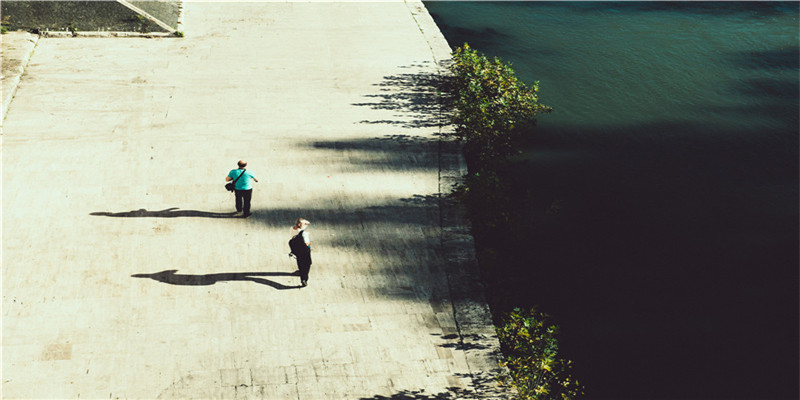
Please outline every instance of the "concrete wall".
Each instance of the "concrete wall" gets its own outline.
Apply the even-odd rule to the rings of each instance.
[[[74,29],[78,31],[118,31],[141,32],[164,32],[163,28],[141,16],[116,1],[35,1],[3,0],[0,4],[4,25],[10,29],[43,30],[61,31]],[[131,3],[169,25],[176,28],[179,17],[180,7],[178,0],[169,1],[136,1]]]

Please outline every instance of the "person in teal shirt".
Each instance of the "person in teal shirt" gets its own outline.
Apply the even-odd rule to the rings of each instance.
[[[250,215],[251,201],[252,196],[253,182],[258,182],[258,179],[250,172],[245,169],[247,163],[241,159],[238,163],[238,169],[231,170],[227,176],[225,181],[235,181],[235,199],[236,215],[240,215],[246,218]]]

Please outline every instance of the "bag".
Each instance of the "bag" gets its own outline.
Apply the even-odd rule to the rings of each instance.
[[[296,256],[301,255],[301,256],[308,252],[308,248],[305,243],[302,233],[303,233],[302,229],[297,235],[290,239],[288,243],[290,248],[291,254]]]
[[[232,182],[227,183],[225,184],[225,188],[226,190],[231,192],[235,191],[235,184],[244,174],[246,170],[247,169],[243,169],[242,171],[236,179]]]
[[[297,235],[290,239],[288,243],[290,248],[291,252],[295,254],[295,255],[303,253],[304,249],[307,250],[302,233],[304,231],[300,231]]]

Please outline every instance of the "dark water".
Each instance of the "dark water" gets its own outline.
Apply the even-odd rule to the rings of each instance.
[[[663,3],[425,2],[451,45],[469,42],[473,47],[512,62],[523,81],[540,80],[541,100],[556,110],[540,118],[524,163],[519,166],[521,185],[534,193],[514,230],[524,237],[523,266],[504,290],[517,291],[522,306],[538,304],[562,326],[562,351],[576,363],[578,376],[587,386],[587,398],[798,398],[798,62],[798,3]],[[545,212],[557,204],[558,214]]]

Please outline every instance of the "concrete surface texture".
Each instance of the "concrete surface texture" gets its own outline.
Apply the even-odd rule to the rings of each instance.
[[[1,68],[2,84],[2,114],[0,114],[0,122],[4,119],[17,88],[25,68],[39,39],[38,35],[31,34],[25,31],[13,31],[0,36],[0,44],[2,60],[0,64]]]
[[[455,146],[436,137],[442,130],[438,97],[431,84],[449,50],[421,3],[186,3],[184,9],[186,38],[40,38],[3,123],[2,390],[3,398],[184,398],[387,399],[506,398],[491,379],[497,368],[497,344],[474,271],[473,245],[457,212],[439,197],[464,168]],[[314,260],[308,287],[300,288],[295,263],[288,256],[288,230],[297,217],[309,218]],[[224,178],[240,158],[257,177],[250,218],[234,218],[234,197],[223,189]]]

